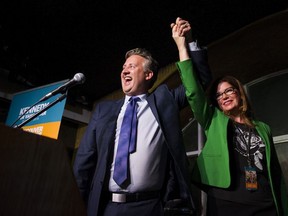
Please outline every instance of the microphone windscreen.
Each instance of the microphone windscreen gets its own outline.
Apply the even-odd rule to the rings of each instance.
[[[75,73],[74,79],[77,83],[82,84],[84,83],[86,78],[85,77],[83,73],[77,73],[76,75]]]

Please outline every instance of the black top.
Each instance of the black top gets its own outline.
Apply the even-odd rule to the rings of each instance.
[[[251,204],[264,205],[273,202],[273,199],[268,179],[267,167],[266,160],[265,149],[265,145],[256,130],[245,125],[244,124],[234,123],[231,122],[228,127],[228,144],[230,161],[231,183],[230,187],[226,189],[219,188],[213,187],[209,187],[207,193],[212,196],[219,199],[227,200],[239,203],[247,204]],[[245,167],[249,167],[248,162],[250,157],[251,161],[251,166],[256,169],[258,186],[257,190],[247,190],[245,184]]]

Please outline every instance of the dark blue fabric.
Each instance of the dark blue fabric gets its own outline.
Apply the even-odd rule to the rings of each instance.
[[[160,200],[158,199],[151,199],[143,201],[126,203],[118,203],[108,202],[104,211],[103,216],[136,216],[134,215],[141,216],[163,216],[164,214],[164,209]]]

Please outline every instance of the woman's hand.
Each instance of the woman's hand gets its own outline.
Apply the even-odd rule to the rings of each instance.
[[[191,27],[188,21],[184,20],[179,17],[178,16],[175,23],[171,23],[170,28],[171,26],[172,32],[172,37],[174,40],[178,49],[179,53],[179,57],[180,61],[185,61],[183,60],[189,59],[189,56],[187,48],[187,43],[192,42],[191,31]]]

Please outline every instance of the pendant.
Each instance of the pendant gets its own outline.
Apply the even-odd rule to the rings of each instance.
[[[245,179],[246,189],[251,191],[256,190],[257,190],[258,185],[257,182],[257,176],[256,169],[254,167],[248,166],[249,167],[245,167]]]

